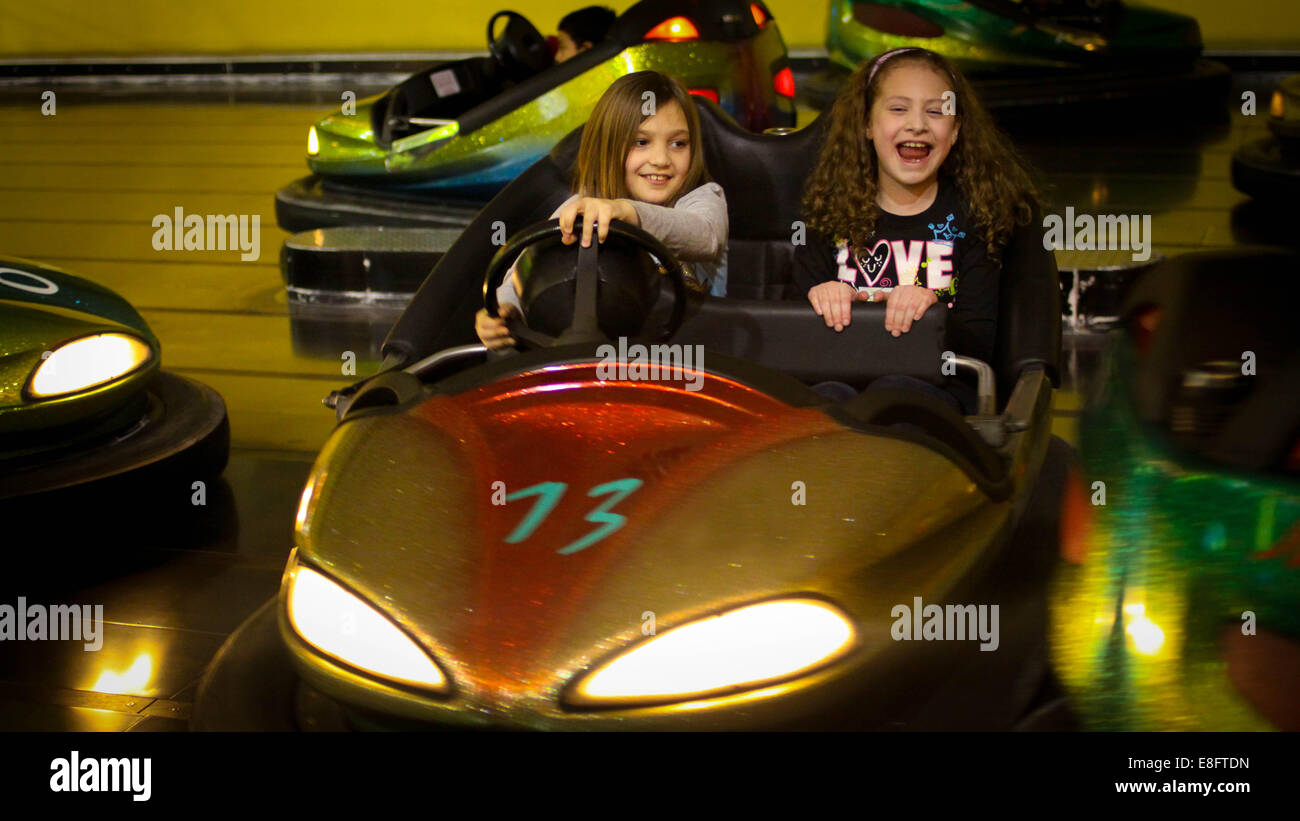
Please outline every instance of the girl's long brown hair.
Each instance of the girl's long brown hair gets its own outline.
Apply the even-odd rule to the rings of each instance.
[[[654,71],[642,71],[623,76],[610,85],[597,103],[583,131],[572,183],[572,192],[586,196],[614,199],[630,197],[625,178],[626,159],[640,125],[653,114],[644,114],[647,99],[653,101],[655,111],[673,100],[682,108],[690,133],[691,158],[685,179],[675,195],[666,205],[671,206],[681,197],[710,180],[704,155],[697,110],[685,88],[673,77]]]
[[[927,50],[916,49],[901,53],[887,53],[856,69],[835,101],[825,143],[805,189],[804,208],[806,225],[834,240],[847,239],[857,247],[871,240],[881,211],[876,201],[878,164],[872,142],[866,133],[883,78],[900,66],[921,63],[948,80],[955,94],[959,135],[939,174],[952,176],[970,210],[976,231],[985,238],[990,256],[996,258],[1017,226],[1028,224],[1041,202],[1033,181],[1008,140],[993,123],[964,76],[946,58]]]

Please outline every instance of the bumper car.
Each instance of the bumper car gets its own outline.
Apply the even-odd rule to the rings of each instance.
[[[1057,550],[1054,525],[1043,528],[1040,515],[1060,502],[1041,479],[1051,450],[1048,412],[1061,337],[1056,276],[1005,278],[996,362],[961,361],[979,376],[979,413],[964,418],[943,403],[908,391],[874,390],[842,403],[829,402],[806,385],[829,378],[860,386],[885,372],[940,378],[946,311],[938,305],[899,340],[882,331],[883,306],[859,303],[857,321],[838,335],[802,302],[781,298],[790,273],[790,226],[820,134],[760,135],[741,131],[710,102],[697,100],[715,177],[732,192],[730,276],[745,270],[754,297],[718,299],[686,291],[678,261],[648,234],[616,222],[606,243],[587,249],[558,245],[544,198],[562,198],[578,139],[569,137],[492,201],[444,258],[386,341],[384,369],[335,401],[341,421],[317,461],[303,494],[281,592],[233,634],[204,673],[191,723],[199,730],[433,728],[531,729],[988,728],[1011,726],[1037,693],[1045,666],[1045,583]],[[472,343],[472,310],[489,302],[516,253],[531,327],[515,330],[526,350],[501,358]],[[974,640],[914,641],[900,607],[933,617],[926,604],[999,604],[1002,628],[995,652]],[[1037,231],[1027,229],[1005,256],[1010,270],[1045,252]],[[499,250],[482,240],[496,220],[528,226]],[[677,359],[637,372],[653,350]]]
[[[1168,261],[1137,283],[1126,308],[1128,331],[1117,332],[1094,397],[1079,426],[1083,470],[1074,474],[1064,511],[1063,562],[1051,592],[1052,661],[1074,716],[1086,729],[1127,731],[1300,729],[1300,495],[1300,408],[1297,404],[1300,338],[1286,303],[1264,304],[1251,297],[1278,272],[1300,269],[1300,256],[1282,251],[1248,250],[1191,254]],[[1229,295],[1212,288],[1229,269],[1239,286]]]
[[[499,12],[488,23],[489,56],[439,63],[411,77],[384,94],[355,103],[355,113],[336,112],[317,122],[309,132],[307,162],[313,173],[276,194],[278,225],[291,232],[341,225],[464,227],[487,200],[585,120],[613,79],[650,68],[675,74],[694,93],[715,100],[744,126],[754,131],[795,125],[794,83],[781,33],[764,3],[739,0],[642,0],[619,17],[604,41],[558,65],[535,27],[516,12]]]
[[[228,424],[223,399],[211,388],[162,370],[160,343],[134,308],[111,290],[53,268],[21,260],[0,260],[0,473],[0,504],[28,506],[37,498],[68,501],[72,494],[104,498],[108,487],[184,480],[176,487],[188,497],[191,481],[218,475],[224,469],[229,447]]]
[[[1116,0],[880,0],[875,2],[832,0],[826,42],[831,68],[808,82],[808,93],[823,101],[831,100],[842,79],[861,63],[895,47],[923,47],[952,59],[976,86],[986,107],[1000,109],[1102,100],[1112,105],[1117,100],[1158,96],[1197,99],[1212,91],[1214,100],[1224,100],[1230,77],[1226,66],[1199,59],[1202,43],[1198,24],[1193,17]]]
[[[1270,101],[1268,127],[1273,135],[1244,145],[1234,153],[1231,168],[1233,186],[1242,192],[1262,201],[1279,201],[1293,199],[1300,195],[1300,75],[1294,75],[1280,82]]]

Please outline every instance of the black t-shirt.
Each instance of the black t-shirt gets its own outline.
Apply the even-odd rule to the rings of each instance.
[[[972,228],[972,219],[954,181],[942,176],[934,203],[922,213],[905,217],[882,211],[870,244],[861,248],[850,247],[844,242],[835,243],[815,233],[809,235],[807,244],[796,248],[793,267],[793,282],[800,298],[818,284],[839,279],[862,291],[888,290],[901,285],[919,285],[930,288],[949,308],[947,346],[956,353],[991,362],[996,335],[1000,267],[988,258],[985,239]]]

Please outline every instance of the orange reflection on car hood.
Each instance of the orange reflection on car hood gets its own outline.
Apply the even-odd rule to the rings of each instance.
[[[434,398],[417,408],[418,415],[467,447],[466,462],[476,471],[479,531],[477,586],[467,606],[494,617],[473,620],[474,674],[492,673],[492,681],[479,678],[480,687],[518,686],[538,674],[553,680],[555,669],[537,668],[539,645],[560,641],[588,598],[615,567],[647,561],[637,548],[651,549],[661,537],[664,520],[687,494],[709,494],[707,477],[736,460],[779,442],[841,429],[833,420],[818,411],[792,407],[730,379],[708,376],[699,391],[685,390],[686,382],[600,381],[594,362],[550,367],[453,396]],[[538,494],[494,505],[492,489],[498,481],[496,498],[547,483],[564,483],[558,502],[527,537],[512,544],[506,541],[539,502]],[[588,495],[592,490],[623,479],[642,483],[603,513],[626,519],[618,529],[575,552],[559,553],[602,527],[600,507],[615,494]],[[629,619],[640,613],[637,603],[628,603]]]

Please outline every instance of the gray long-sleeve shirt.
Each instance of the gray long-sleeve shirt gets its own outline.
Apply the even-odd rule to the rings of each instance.
[[[710,182],[700,186],[682,197],[671,207],[636,201],[632,202],[642,229],[658,239],[681,260],[686,263],[697,278],[708,287],[712,296],[725,296],[728,228],[728,215],[725,195],[720,185]],[[511,304],[522,312],[515,284],[513,267],[498,290],[498,300],[502,305]],[[579,198],[576,193],[559,206],[551,216],[554,220],[563,209]]]

